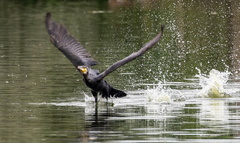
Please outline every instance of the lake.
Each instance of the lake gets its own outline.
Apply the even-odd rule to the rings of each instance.
[[[1,0],[0,22],[0,142],[7,143],[24,143],[29,142],[36,143],[45,142],[49,143],[104,142],[114,143],[139,142],[199,142],[238,143],[240,138],[240,33],[240,0],[229,0],[223,1],[213,0],[209,1],[197,0],[171,0],[167,1],[159,0],[73,0],[63,1],[51,0],[47,1],[29,0]],[[51,12],[53,21],[63,24],[69,31],[87,50],[99,64],[92,68],[103,71],[113,64],[141,48],[143,44],[152,39],[161,30],[161,24],[165,25],[164,34],[161,41],[141,57],[123,66],[107,76],[105,80],[114,87],[125,91],[128,95],[122,98],[99,99],[97,107],[89,89],[82,81],[82,77],[66,57],[57,49],[51,43],[45,27],[45,16],[47,12]]]

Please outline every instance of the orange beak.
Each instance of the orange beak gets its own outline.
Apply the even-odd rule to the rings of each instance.
[[[86,67],[82,66],[78,66],[77,68],[81,71],[82,74],[87,74],[88,69]]]

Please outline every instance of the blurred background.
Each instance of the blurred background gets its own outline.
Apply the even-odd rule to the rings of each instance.
[[[181,139],[229,139],[239,138],[239,129],[230,127],[239,123],[239,112],[238,107],[239,95],[240,57],[240,0],[170,0],[166,1],[162,0],[20,0],[0,0],[0,142],[57,142],[66,142],[111,141],[115,139],[120,141],[151,140],[166,139],[166,141],[181,141]],[[53,21],[63,24],[75,38],[79,41],[100,64],[93,67],[103,71],[113,63],[140,49],[142,45],[154,37],[160,30],[161,25],[165,24],[165,29],[163,39],[143,56],[120,68],[105,79],[113,86],[126,91],[129,95],[128,99],[118,102],[125,103],[119,107],[109,107],[110,110],[101,109],[101,116],[97,116],[92,102],[89,106],[85,101],[85,94],[91,95],[90,90],[82,83],[82,78],[66,57],[51,44],[45,26],[45,16],[47,12],[51,12]],[[144,91],[160,82],[166,83],[173,89],[177,89],[185,98],[197,94],[200,87],[195,75],[200,74],[208,75],[214,68],[218,71],[231,73],[229,78],[231,85],[227,88],[235,93],[229,96],[234,96],[234,101],[211,102],[205,99],[199,99],[166,105],[171,111],[156,117],[148,114],[145,100],[141,101],[141,105],[129,106],[128,101],[138,103],[138,98],[143,99]],[[221,127],[216,128],[224,133],[216,131],[213,122],[230,113],[234,114],[237,119],[227,117],[220,121]],[[210,124],[203,119],[213,119],[208,115],[212,108],[222,109]],[[165,106],[158,103],[154,110],[162,111]],[[177,132],[186,131],[186,135],[179,135]],[[194,135],[185,129],[193,129]],[[147,133],[140,138],[138,133]],[[229,130],[225,133],[224,129],[227,125]],[[209,128],[206,133],[202,130]],[[198,136],[198,132],[205,137]],[[204,105],[205,105],[195,109],[199,105]],[[118,120],[122,116],[127,117]],[[228,120],[237,121],[233,123]],[[184,105],[179,108],[179,104]],[[191,117],[187,115],[195,114]],[[183,125],[178,125],[179,121]]]

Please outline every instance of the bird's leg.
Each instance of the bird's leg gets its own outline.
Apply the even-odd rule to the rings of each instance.
[[[105,98],[106,98],[108,104],[108,98],[110,98],[110,95],[109,88],[106,88],[105,94]]]
[[[98,103],[98,96],[95,96],[95,103]]]
[[[95,114],[97,118],[98,110],[98,93],[92,90],[92,92],[91,90],[93,97],[94,95],[95,101]]]
[[[104,97],[106,98],[108,104],[108,96]]]
[[[94,95],[95,101],[96,104],[98,100],[98,93],[92,90],[92,92],[91,90],[93,97]]]

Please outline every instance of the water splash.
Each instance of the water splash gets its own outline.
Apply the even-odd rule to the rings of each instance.
[[[169,102],[171,101],[170,94],[169,96],[168,92],[165,91],[164,86],[160,83],[162,82],[159,82],[157,87],[151,89],[147,89],[145,92],[146,97],[148,102]]]
[[[114,104],[113,103],[113,99],[117,99],[114,97],[107,98],[109,99],[107,100],[106,98],[102,98],[102,96],[100,95],[98,95],[98,101],[97,99],[98,103],[99,106],[107,104],[110,105]],[[95,97],[94,99],[93,95],[89,95],[85,93],[84,94],[85,99],[84,97],[84,99],[86,103],[90,103],[90,104],[94,103],[95,105]]]
[[[157,86],[153,88],[150,88],[145,91],[145,94],[147,102],[155,102],[153,103],[167,102],[178,101],[182,99],[183,99],[181,92],[177,90],[174,90],[169,87],[164,86],[162,83],[163,82],[159,82]]]
[[[221,72],[217,70],[213,69],[209,72],[209,75],[203,75],[199,69],[197,69],[199,73],[200,74],[196,76],[199,78],[199,84],[202,88],[199,94],[200,97],[204,97],[217,98],[229,97],[229,96],[226,92],[224,88],[224,87],[227,83],[230,73],[231,72]]]
[[[95,102],[95,100],[93,96],[91,95],[89,95],[85,93],[82,94],[84,94],[84,98],[85,102]]]

